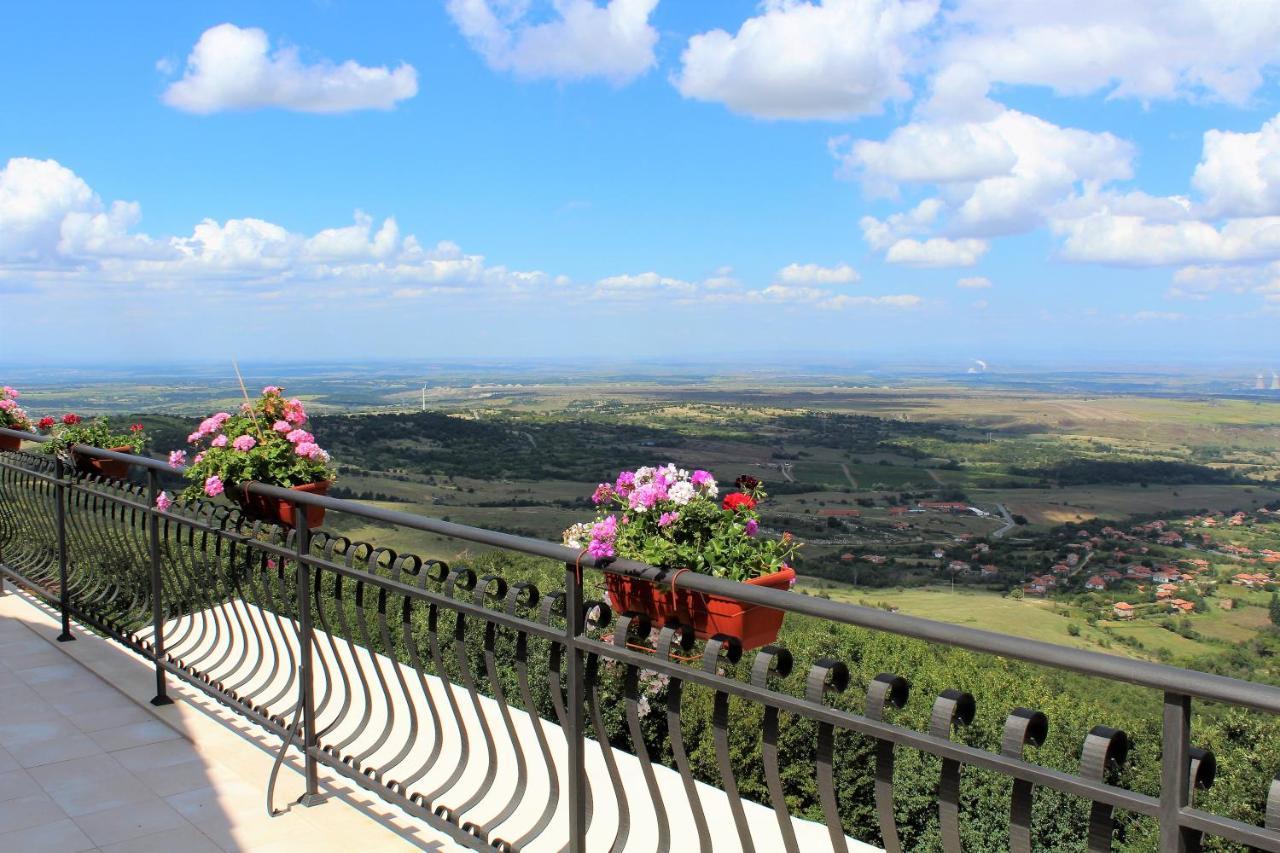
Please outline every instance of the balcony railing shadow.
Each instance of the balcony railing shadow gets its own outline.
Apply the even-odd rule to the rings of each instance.
[[[24,850],[109,848],[113,850],[254,850],[288,841],[289,848],[316,851],[363,849],[456,849],[454,844],[365,791],[322,775],[321,787],[328,809],[309,810],[280,796],[275,819],[267,816],[263,785],[280,745],[278,738],[180,683],[168,687],[181,700],[178,705],[151,709],[155,675],[147,660],[72,623],[76,642],[57,644],[59,613],[31,595],[11,587],[0,598],[0,774],[5,777],[0,799],[8,806],[0,818],[4,849]],[[285,758],[291,775],[281,783],[281,792],[293,789],[303,768],[299,755]],[[23,775],[28,784],[20,790],[14,775]],[[15,800],[24,806],[22,815],[14,813]]]
[[[948,688],[933,699],[925,731],[904,725],[911,673],[883,673],[854,686],[846,662],[817,653],[802,661],[778,644],[746,652],[730,637],[696,641],[687,625],[652,625],[640,614],[616,615],[592,594],[604,572],[671,585],[672,573],[625,561],[597,562],[562,546],[355,503],[253,484],[254,493],[553,561],[520,577],[483,574],[306,527],[290,530],[245,520],[234,507],[204,502],[160,513],[153,507],[164,463],[85,448],[87,452],[128,460],[147,480],[135,483],[71,476],[56,460],[24,453],[0,454],[0,573],[154,664],[158,697],[174,677],[227,706],[303,755],[304,804],[318,798],[321,767],[363,788],[463,845],[480,849],[855,849],[846,825],[852,813],[872,814],[873,843],[903,850],[898,815],[904,788],[897,763],[929,775],[936,818],[929,846],[958,851],[974,838],[967,816],[972,789],[999,784],[1006,805],[995,847],[1030,850],[1036,817],[1046,802],[1080,812],[1071,846],[1110,850],[1122,813],[1155,822],[1160,849],[1195,850],[1207,836],[1280,851],[1280,785],[1252,796],[1268,800],[1266,826],[1196,809],[1194,791],[1213,782],[1214,757],[1191,744],[1193,701],[1218,703],[1271,714],[1280,713],[1280,690],[1263,685],[1038,642],[685,573],[680,587],[785,611],[791,618],[868,629],[1146,689],[1160,709],[1158,785],[1149,794],[1126,786],[1130,735],[1099,724],[1083,734],[1078,763],[1069,771],[1028,760],[1047,735],[1049,720],[1034,708],[1008,707],[997,749],[985,749],[966,734],[977,710],[971,694]],[[854,762],[870,762],[869,789],[849,787]]]

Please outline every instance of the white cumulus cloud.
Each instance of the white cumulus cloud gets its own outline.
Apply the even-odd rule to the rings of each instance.
[[[976,277],[968,277],[962,278],[957,281],[957,287],[964,289],[988,289],[993,287],[992,281],[985,277],[978,276]]]
[[[339,64],[324,59],[310,64],[303,61],[296,47],[280,46],[272,53],[269,37],[263,30],[224,23],[204,31],[187,58],[182,77],[170,84],[163,94],[163,102],[179,110],[201,114],[272,107],[312,113],[335,113],[366,109],[390,110],[400,101],[417,95],[417,71],[404,62],[394,68],[363,66],[350,59]]]
[[[1134,215],[1118,215],[1105,209],[1088,216],[1053,222],[1053,230],[1064,238],[1061,255],[1068,260],[1122,265],[1147,266],[1264,261],[1280,257],[1280,217],[1262,217],[1231,219],[1220,225],[1195,219],[1178,222],[1158,222]]]
[[[979,66],[990,80],[1011,84],[1048,86],[1060,94],[1081,95],[1102,91],[1113,97],[1130,97],[1145,100],[1204,97],[1243,105],[1263,82],[1265,73],[1280,61],[1280,17],[1274,0],[1097,0],[959,0],[946,16],[946,27],[937,58],[940,64],[963,62]]]
[[[656,62],[654,50],[659,35],[649,20],[659,0],[609,0],[603,6],[592,0],[551,0],[551,20],[532,22],[530,0],[448,0],[447,10],[468,41],[492,69],[511,72],[520,78],[566,80],[599,77],[621,85],[646,73]]]
[[[1264,124],[1258,132],[1241,133],[1211,129],[1204,134],[1202,157],[1193,175],[1192,184],[1204,197],[1206,211],[1209,215],[1242,216],[1270,215],[1280,213],[1280,115]]]
[[[833,149],[845,173],[855,176],[875,195],[895,196],[903,185],[934,186],[940,195],[917,207],[901,225],[919,229],[933,220],[944,220],[939,233],[949,237],[986,237],[1026,232],[1041,226],[1052,209],[1081,191],[1092,190],[1132,176],[1133,145],[1111,134],[1063,127],[987,99],[984,87],[973,88],[971,79],[959,73],[945,75],[936,82],[933,98],[920,106],[912,121],[895,129],[885,140],[834,140]]]
[[[311,235],[293,232],[281,225],[257,218],[206,219],[196,224],[188,235],[154,237],[136,230],[142,212],[137,202],[104,203],[82,178],[56,161],[15,158],[0,168],[0,280],[34,275],[40,279],[90,283],[123,282],[156,285],[189,282],[228,287],[273,287],[290,284],[374,285],[425,284],[443,288],[493,287],[520,290],[556,281],[540,271],[520,271],[487,264],[481,255],[463,253],[457,245],[446,241],[426,250],[413,235],[403,235],[392,217],[378,223],[358,210],[352,225],[325,229]]]
[[[886,262],[924,267],[962,267],[975,265],[988,250],[989,244],[985,240],[969,238],[953,239],[934,237],[923,241],[910,238],[900,239],[890,245],[885,255]]]
[[[814,263],[806,264],[793,263],[778,271],[777,280],[781,283],[793,285],[810,285],[851,284],[860,281],[860,276],[854,268],[846,264],[841,264],[831,267],[825,267]]]
[[[760,14],[745,21],[734,35],[719,29],[695,35],[688,40],[674,84],[686,98],[722,103],[734,112],[766,118],[805,119],[841,119],[879,112],[886,101],[909,99],[911,92],[906,76],[919,31],[936,15],[938,0],[764,0]]]

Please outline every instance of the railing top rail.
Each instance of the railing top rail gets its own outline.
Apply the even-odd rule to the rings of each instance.
[[[680,576],[680,586],[688,590],[724,596],[789,612],[1018,660],[1145,687],[1280,714],[1280,688],[1233,678],[1019,637],[780,590],[776,590],[687,571]],[[252,493],[352,515],[430,533],[603,571],[668,584],[676,572],[625,559],[601,560],[561,544],[471,526],[415,514],[253,482],[247,488]],[[171,473],[181,473],[160,460],[76,444],[76,452]],[[0,427],[0,434],[38,442],[48,441],[47,437]]]

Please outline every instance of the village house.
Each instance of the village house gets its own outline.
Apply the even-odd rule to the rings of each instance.
[[[1248,588],[1260,588],[1271,582],[1271,578],[1267,575],[1259,573],[1237,573],[1231,580],[1231,584]]]
[[[1097,575],[1093,575],[1086,581],[1085,588],[1088,590],[1106,590],[1106,583],[1103,578]]]
[[[1116,602],[1113,608],[1116,617],[1120,619],[1134,619],[1134,606],[1126,602]]]

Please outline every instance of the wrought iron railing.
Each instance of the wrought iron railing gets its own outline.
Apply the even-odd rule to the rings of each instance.
[[[73,640],[73,620],[125,645],[156,666],[156,704],[168,702],[166,680],[176,676],[274,733],[303,751],[307,804],[319,802],[321,765],[477,849],[785,849],[851,846],[841,809],[850,792],[840,789],[849,738],[860,738],[871,748],[855,754],[874,764],[874,840],[888,850],[903,850],[895,808],[895,759],[904,749],[935,757],[936,845],[949,852],[962,849],[967,767],[1008,782],[1007,819],[998,844],[1030,851],[1036,792],[1057,792],[1086,805],[1087,838],[1061,839],[1063,847],[1111,850],[1119,810],[1157,822],[1160,850],[1195,850],[1206,836],[1267,850],[1280,850],[1280,782],[1254,795],[1266,805],[1263,827],[1195,808],[1193,793],[1215,779],[1215,756],[1191,745],[1193,700],[1280,714],[1280,690],[1268,686],[685,573],[680,587],[821,620],[889,633],[1149,689],[1162,699],[1157,791],[1146,794],[1115,783],[1131,742],[1125,732],[1099,725],[1086,733],[1075,773],[1035,763],[1023,752],[1044,742],[1049,722],[1038,710],[1011,707],[994,750],[956,736],[975,715],[973,696],[950,688],[936,698],[924,732],[889,719],[910,698],[907,679],[886,672],[868,680],[862,703],[849,699],[850,671],[842,661],[818,655],[804,666],[778,644],[748,654],[723,636],[696,644],[687,625],[652,625],[640,614],[616,616],[590,593],[604,572],[671,584],[671,572],[621,560],[606,564],[559,545],[356,503],[253,483],[256,494],[552,561],[561,568],[538,584],[417,557],[307,527],[303,511],[295,531],[247,520],[233,506],[204,501],[159,512],[154,502],[169,467],[157,460],[82,447],[80,453],[129,463],[138,482],[84,475],[54,456],[0,451],[0,573],[61,611],[63,640]],[[816,801],[800,804],[788,783],[798,772],[815,783]],[[730,709],[747,705],[758,728],[745,732],[730,725]],[[695,696],[703,712],[694,743],[688,730]],[[0,429],[0,434],[38,441],[36,436]]]

